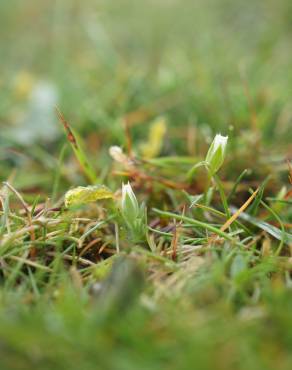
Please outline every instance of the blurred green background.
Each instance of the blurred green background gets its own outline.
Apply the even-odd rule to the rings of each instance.
[[[57,105],[86,143],[86,150],[98,173],[106,173],[109,163],[108,149],[111,144],[125,146],[125,122],[129,126],[135,149],[147,138],[150,123],[158,116],[165,116],[168,127],[167,138],[161,155],[185,155],[199,157],[204,155],[214,133],[228,134],[232,140],[234,158],[244,158],[237,171],[253,164],[251,156],[254,148],[270,155],[264,160],[268,163],[284,159],[291,152],[292,122],[291,88],[292,84],[292,6],[289,0],[273,1],[210,0],[102,1],[57,0],[53,1],[11,0],[0,3],[1,44],[0,109],[0,143],[1,179],[6,179],[11,173],[11,167],[18,169],[14,185],[24,191],[33,188],[51,190],[52,179],[65,138],[55,111]],[[75,164],[67,160],[64,176],[64,188],[85,181],[72,170]],[[242,156],[241,147],[248,154]]]

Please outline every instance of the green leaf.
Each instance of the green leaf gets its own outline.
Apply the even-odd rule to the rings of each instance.
[[[264,221],[262,221],[248,214],[243,212],[238,217],[242,219],[249,222],[250,223],[271,235],[275,238],[287,244],[292,243],[292,234],[289,233],[281,230],[278,228]],[[232,213],[233,213],[237,211],[236,207],[231,207]]]

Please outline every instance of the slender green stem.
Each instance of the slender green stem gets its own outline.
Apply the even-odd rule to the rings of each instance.
[[[228,220],[231,216],[231,212],[230,212],[227,200],[222,183],[220,179],[216,173],[215,175],[214,173],[213,178],[218,188],[222,202],[225,213]]]

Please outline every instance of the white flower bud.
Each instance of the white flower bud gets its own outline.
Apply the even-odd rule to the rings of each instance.
[[[124,164],[127,164],[129,161],[128,157],[124,154],[123,150],[118,146],[111,146],[109,150],[109,153],[112,158],[117,162]]]
[[[214,139],[208,151],[205,161],[212,176],[219,170],[223,163],[225,158],[226,149],[228,138],[228,136],[223,136],[219,134],[217,134]]]
[[[137,218],[139,217],[139,207],[138,202],[135,195],[129,182],[128,183],[127,185],[123,184],[122,187],[122,195],[121,208],[123,215],[124,216],[126,220],[133,221]]]
[[[118,146],[111,146],[109,149],[109,153],[112,158],[118,162],[120,162],[122,157],[124,156],[122,149]]]

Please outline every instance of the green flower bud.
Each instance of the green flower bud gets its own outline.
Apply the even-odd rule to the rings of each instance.
[[[225,157],[226,149],[228,138],[228,136],[223,136],[219,134],[217,134],[214,139],[208,151],[205,161],[211,175],[212,176],[218,172],[224,161]]]
[[[123,184],[122,187],[121,213],[129,233],[130,239],[134,242],[141,242],[145,240],[146,234],[146,218],[145,207],[143,203],[140,207],[135,195],[129,182],[127,185]]]
[[[137,199],[135,195],[129,182],[128,183],[127,185],[123,184],[122,187],[122,191],[121,210],[124,218],[130,223],[134,222],[139,216],[139,207]]]

